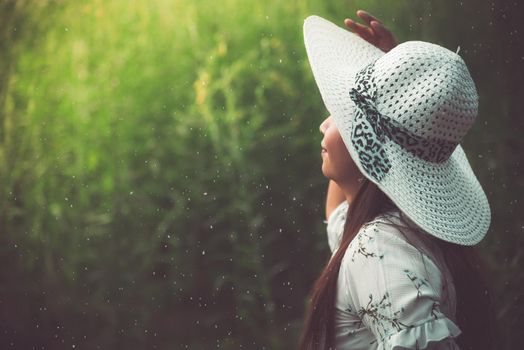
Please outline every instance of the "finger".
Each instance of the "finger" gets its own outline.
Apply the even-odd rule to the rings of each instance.
[[[380,23],[382,23],[380,20],[367,12],[363,10],[358,10],[357,12],[357,16],[359,17],[367,23],[370,24],[372,20],[373,21],[376,21]]]
[[[371,40],[373,36],[373,33],[371,29],[350,19],[345,19],[345,24],[357,34],[361,36],[363,39],[367,40]]]
[[[377,35],[378,36],[382,38],[393,38],[393,34],[381,23],[374,20],[370,22],[370,24],[372,28]]]

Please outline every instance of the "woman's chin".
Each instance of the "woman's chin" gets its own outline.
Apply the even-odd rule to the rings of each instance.
[[[331,178],[331,175],[329,170],[325,162],[323,162],[322,165],[321,170],[323,174],[326,178]]]

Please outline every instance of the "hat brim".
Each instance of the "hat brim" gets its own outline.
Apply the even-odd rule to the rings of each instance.
[[[304,23],[304,39],[309,62],[316,82],[327,110],[329,111],[353,160],[364,176],[374,183],[415,223],[428,233],[446,241],[462,245],[474,245],[480,242],[486,234],[491,220],[491,214],[487,198],[470,165],[460,143],[447,161],[439,164],[429,162],[412,155],[397,144],[389,140],[383,145],[386,154],[391,163],[391,167],[381,181],[377,181],[364,170],[351,138],[353,118],[355,106],[348,93],[354,85],[355,74],[366,65],[386,54],[356,35],[318,16],[309,16]]]

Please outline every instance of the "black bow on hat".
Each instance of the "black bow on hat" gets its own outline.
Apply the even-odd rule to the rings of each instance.
[[[355,85],[349,92],[349,96],[357,107],[353,125],[352,140],[360,158],[361,164],[368,174],[379,182],[391,168],[391,164],[382,146],[388,138],[415,156],[433,163],[441,163],[447,160],[456,148],[457,143],[441,139],[428,139],[415,134],[397,121],[379,112],[375,104],[376,92],[376,86],[373,75],[375,62],[371,62],[356,74]]]

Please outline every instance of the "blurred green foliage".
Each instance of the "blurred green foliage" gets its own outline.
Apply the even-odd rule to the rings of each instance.
[[[82,2],[50,1],[4,1],[0,6],[0,330],[0,347],[16,349],[44,348],[49,349],[210,349],[286,349],[295,347],[309,289],[328,256],[323,217],[327,180],[321,175],[318,125],[327,115],[313,79],[303,48],[302,19],[314,13],[340,23],[361,7],[382,18],[401,40],[430,40],[454,50],[458,45],[476,80],[481,100],[479,120],[465,138],[463,146],[489,198],[493,213],[491,231],[481,244],[490,265],[502,335],[500,348],[516,348],[524,314],[522,305],[524,221],[519,201],[523,199],[522,161],[523,155],[522,52],[520,4],[498,0],[493,2],[463,1],[276,1],[144,1],[140,2],[91,0]]]

